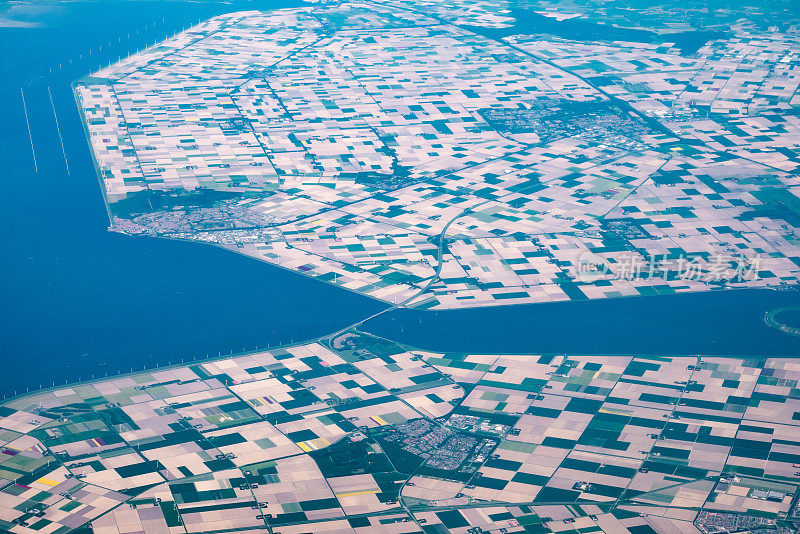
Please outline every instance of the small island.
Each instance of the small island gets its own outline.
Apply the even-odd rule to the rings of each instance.
[[[764,319],[766,324],[783,332],[791,335],[800,337],[800,322],[795,321],[797,324],[791,324],[791,322],[786,322],[781,315],[789,315],[787,314],[797,315],[800,311],[800,306],[790,306],[786,307],[783,307],[767,312]]]

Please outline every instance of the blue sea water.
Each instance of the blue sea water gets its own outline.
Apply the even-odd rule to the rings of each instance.
[[[791,336],[766,325],[763,318],[767,310],[800,303],[800,293],[793,291],[753,290],[745,289],[718,292],[639,297],[580,302],[564,302],[442,312],[422,312],[411,310],[397,310],[367,322],[362,328],[374,334],[432,350],[451,352],[496,353],[552,353],[593,355],[600,354],[624,355],[629,354],[755,356],[800,357],[800,338]]]
[[[0,378],[0,394],[81,378],[211,354],[226,353],[320,336],[385,308],[384,304],[230,252],[196,243],[130,237],[107,231],[108,218],[70,85],[76,79],[200,20],[229,11],[296,6],[298,2],[209,2],[105,0],[101,2],[41,3],[46,9],[31,14],[30,19],[41,25],[34,28],[0,28],[0,177],[0,352],[3,368]],[[71,172],[67,174],[49,95],[52,96]],[[38,168],[35,172],[20,88],[24,93]]]
[[[36,24],[29,28],[0,27],[0,317],[0,396],[35,387],[223,353],[318,337],[387,308],[384,304],[230,252],[200,244],[125,236],[107,231],[107,215],[70,85],[76,79],[202,19],[229,11],[299,6],[290,0],[213,2],[105,0],[101,2],[38,2],[19,17]],[[763,291],[511,307],[455,312],[393,312],[364,325],[368,330],[426,348],[489,352],[690,353],[800,355],[800,341],[762,325],[764,310],[800,301],[799,294]],[[55,115],[62,135],[66,161],[62,152]]]

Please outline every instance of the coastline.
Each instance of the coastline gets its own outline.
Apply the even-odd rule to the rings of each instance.
[[[0,400],[0,406],[23,399],[30,396],[98,383],[185,367],[191,365],[211,363],[257,354],[317,343],[333,351],[330,343],[333,339],[348,333],[376,338],[384,342],[396,345],[406,352],[416,351],[436,354],[459,353],[463,351],[434,350],[416,346],[351,326],[335,332],[318,337],[250,350],[225,354],[189,360],[183,359],[179,362],[136,370],[87,379],[46,386],[13,395],[3,396]],[[610,353],[606,352],[590,353],[585,352],[575,353],[560,351],[541,351],[529,352],[501,351],[495,352],[477,351],[468,353],[472,356],[496,356],[496,355],[537,358],[541,357],[574,356],[604,358],[641,358],[645,359],[678,358],[701,358],[705,357],[743,361],[756,359],[761,360],[800,360],[800,354],[794,357],[786,356],[745,355],[737,354],[724,355],[718,354],[692,353],[680,354],[668,352],[664,353]]]

